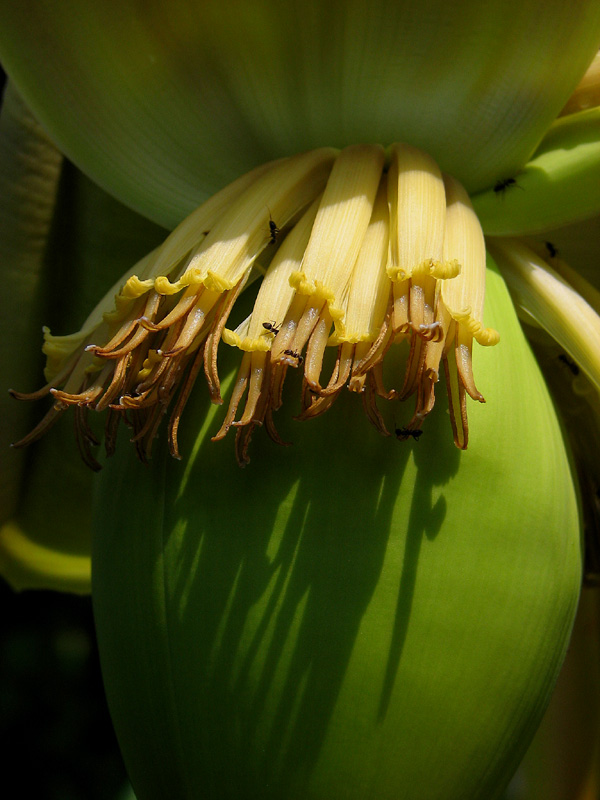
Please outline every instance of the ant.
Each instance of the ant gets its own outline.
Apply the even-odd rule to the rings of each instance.
[[[505,178],[497,181],[493,187],[493,191],[497,194],[501,192],[504,193],[506,189],[512,186],[522,189],[517,183],[515,178]]]
[[[271,332],[274,336],[277,336],[279,332],[279,327],[277,327],[275,323],[269,322],[263,322],[262,325],[266,330]]]
[[[551,242],[547,241],[544,243],[549,254],[550,258],[554,258],[558,253],[557,249]]]
[[[292,357],[297,359],[298,365],[299,366],[301,366],[304,360],[303,356],[293,350],[289,349],[288,350],[284,350],[284,354]]]
[[[560,354],[558,357],[559,360],[565,364],[574,376],[578,375],[580,371],[578,365],[565,354]]]
[[[276,244],[280,230],[279,228],[273,219],[269,210],[269,224],[270,240],[269,244]]]
[[[423,433],[422,429],[395,428],[395,434],[398,439],[402,437],[406,437],[411,436],[416,442]]]

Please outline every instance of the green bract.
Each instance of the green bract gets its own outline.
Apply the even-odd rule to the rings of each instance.
[[[475,192],[516,173],[527,160],[566,101],[599,46],[600,7],[595,0],[579,0],[576,14],[566,0],[497,0],[481,3],[464,0],[416,4],[411,0],[236,0],[226,3],[213,0],[125,1],[118,3],[81,0],[27,4],[1,0],[0,53],[5,66],[34,111],[67,155],[109,192],[151,218],[171,228],[213,192],[261,162],[317,147],[404,140],[427,151],[446,170]]]
[[[101,477],[95,516],[93,597],[108,700],[131,778],[139,798],[426,798],[494,798],[515,768],[539,720],[562,656],[578,595],[581,568],[578,514],[568,460],[550,401],[499,277],[490,275],[487,307],[490,319],[504,334],[497,350],[480,352],[477,367],[488,403],[473,410],[473,440],[466,454],[459,454],[445,435],[447,413],[437,407],[420,442],[405,447],[370,430],[356,404],[330,410],[327,418],[289,425],[285,433],[295,444],[284,451],[257,436],[252,464],[240,474],[229,448],[209,442],[215,415],[200,397],[187,424],[186,461],[177,467],[161,451],[151,471],[142,469],[124,449],[107,465]]]

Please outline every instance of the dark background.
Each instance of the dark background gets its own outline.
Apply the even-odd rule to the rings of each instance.
[[[90,598],[45,591],[13,592],[3,580],[0,585],[0,744],[2,755],[2,782],[5,787],[17,786],[19,796],[37,797],[41,800],[133,800],[104,697],[94,632]]]

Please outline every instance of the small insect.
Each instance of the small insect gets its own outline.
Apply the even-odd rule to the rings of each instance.
[[[269,210],[269,220],[270,244],[275,244],[277,241],[280,232],[279,228],[273,219]]]
[[[293,350],[289,349],[284,351],[284,354],[292,357],[296,359],[297,359],[298,365],[298,366],[302,365],[302,364],[304,360],[303,356]]]
[[[411,436],[416,442],[423,433],[422,429],[397,428],[395,428],[395,434],[397,438],[407,437]]]
[[[263,322],[262,324],[263,328],[277,336],[279,332],[279,328],[275,323],[271,322]]]
[[[546,241],[545,244],[547,250],[550,257],[553,258],[558,254],[558,251],[552,242]]]
[[[566,365],[573,375],[578,376],[580,371],[578,365],[565,354],[560,354],[558,357],[559,360]]]
[[[493,189],[495,193],[504,193],[508,187],[515,186],[520,188],[517,183],[515,178],[505,178],[497,181],[495,184]]]

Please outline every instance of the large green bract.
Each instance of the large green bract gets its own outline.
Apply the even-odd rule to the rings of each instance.
[[[440,165],[474,193],[514,174],[522,167],[565,102],[598,48],[600,5],[594,0],[579,0],[576,13],[566,0],[456,0],[452,2],[401,0],[283,0],[122,0],[118,3],[95,0],[37,0],[34,4],[0,0],[0,57],[30,106],[68,157],[111,194],[161,224],[171,228],[211,194],[259,163],[313,148],[370,142],[406,141],[429,152]]]
[[[409,800],[492,799],[509,779],[535,730],[563,655],[577,601],[581,566],[577,505],[562,439],[544,384],[523,337],[501,280],[491,273],[486,318],[504,333],[496,352],[477,352],[478,384],[488,399],[486,406],[470,405],[472,440],[465,454],[455,450],[441,400],[418,443],[404,445],[370,430],[356,397],[348,397],[322,419],[281,426],[294,447],[279,449],[257,431],[252,444],[252,463],[240,472],[228,443],[210,443],[217,419],[200,392],[187,420],[186,461],[175,465],[158,445],[152,470],[139,465],[126,446],[104,470],[97,498],[93,561],[93,595],[107,695],[127,766],[139,799],[153,798],[389,798]]]

